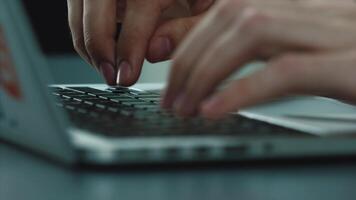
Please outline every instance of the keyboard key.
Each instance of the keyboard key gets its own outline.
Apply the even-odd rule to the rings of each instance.
[[[70,89],[81,92],[88,94],[97,95],[102,95],[100,94],[104,95],[109,93],[101,90],[100,90],[88,87],[69,87]]]
[[[68,114],[72,123],[81,128],[110,137],[143,136],[165,136],[190,135],[228,135],[251,136],[251,134],[258,136],[280,135],[297,136],[306,136],[306,134],[268,124],[263,122],[253,120],[240,116],[233,116],[221,121],[208,121],[200,118],[182,119],[177,117],[171,113],[161,109],[159,105],[160,95],[149,92],[142,92],[122,87],[109,88],[105,90],[100,90],[88,87],[73,87],[69,88],[52,88],[53,94],[60,101],[55,104],[64,109]]]

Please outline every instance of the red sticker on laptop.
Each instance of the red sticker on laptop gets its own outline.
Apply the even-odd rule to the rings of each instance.
[[[22,96],[19,81],[16,72],[15,68],[12,62],[10,52],[6,43],[6,40],[2,29],[0,26],[0,86],[5,92],[7,94],[11,97],[17,100],[20,100]]]

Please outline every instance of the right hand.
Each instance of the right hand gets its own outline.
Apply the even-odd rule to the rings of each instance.
[[[274,99],[291,95],[314,95],[334,98],[356,104],[356,86],[356,39],[356,3],[351,0],[301,0],[297,1],[275,0],[221,0],[211,9],[203,20],[191,31],[173,57],[172,67],[166,92],[162,104],[164,108],[171,109],[183,117],[190,117],[198,114],[207,118],[217,119],[223,117],[229,113]],[[266,67],[246,77],[232,81],[226,82],[230,75],[249,63],[263,58],[266,63]],[[328,9],[332,12],[323,12]]]
[[[119,84],[125,86],[129,86],[133,84],[138,80],[145,56],[150,61],[155,62],[168,59],[174,49],[191,28],[201,18],[200,14],[207,10],[214,1],[212,0],[157,0],[153,1],[135,0],[67,0],[68,6],[69,23],[73,39],[74,46],[79,55],[100,72],[109,85],[114,85]],[[118,33],[118,23],[122,23],[122,31]]]

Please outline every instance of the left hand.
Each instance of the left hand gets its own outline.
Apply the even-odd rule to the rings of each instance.
[[[172,108],[182,116],[189,116],[199,114],[209,118],[219,118],[230,112],[249,106],[264,102],[273,98],[280,97],[290,94],[309,94],[329,97],[356,102],[356,4],[350,0],[342,0],[338,1],[330,0],[303,0],[297,1],[275,0],[221,0],[213,7],[202,21],[187,37],[175,54],[167,90],[163,100],[163,107]],[[260,58],[267,60],[267,67],[250,76],[231,83],[225,88],[218,91],[218,86],[231,74],[245,64]]]
[[[170,54],[169,50],[175,48],[175,46],[201,17],[215,0],[156,0],[152,1],[138,0],[68,0],[68,18],[73,40],[74,47],[80,56],[95,68],[103,77],[109,85],[114,85],[119,84],[125,86],[129,86],[133,84],[138,80],[145,57],[152,61],[158,61],[167,59]],[[121,22],[121,32],[118,34],[118,23]],[[155,53],[164,51],[164,54]]]

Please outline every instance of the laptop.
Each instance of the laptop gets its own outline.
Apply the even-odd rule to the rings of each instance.
[[[288,158],[299,158],[321,156],[352,155],[356,153],[356,143],[348,137],[323,137],[317,134],[286,125],[276,125],[272,122],[263,118],[256,120],[253,116],[240,114],[231,114],[228,118],[218,121],[208,121],[199,117],[188,119],[182,119],[167,111],[161,110],[159,106],[160,93],[134,88],[118,87],[109,87],[105,85],[93,85],[89,84],[73,85],[48,85],[51,81],[45,56],[41,52],[20,0],[0,0],[0,140],[17,145],[55,160],[68,164],[113,165],[206,162],[257,160]]]

